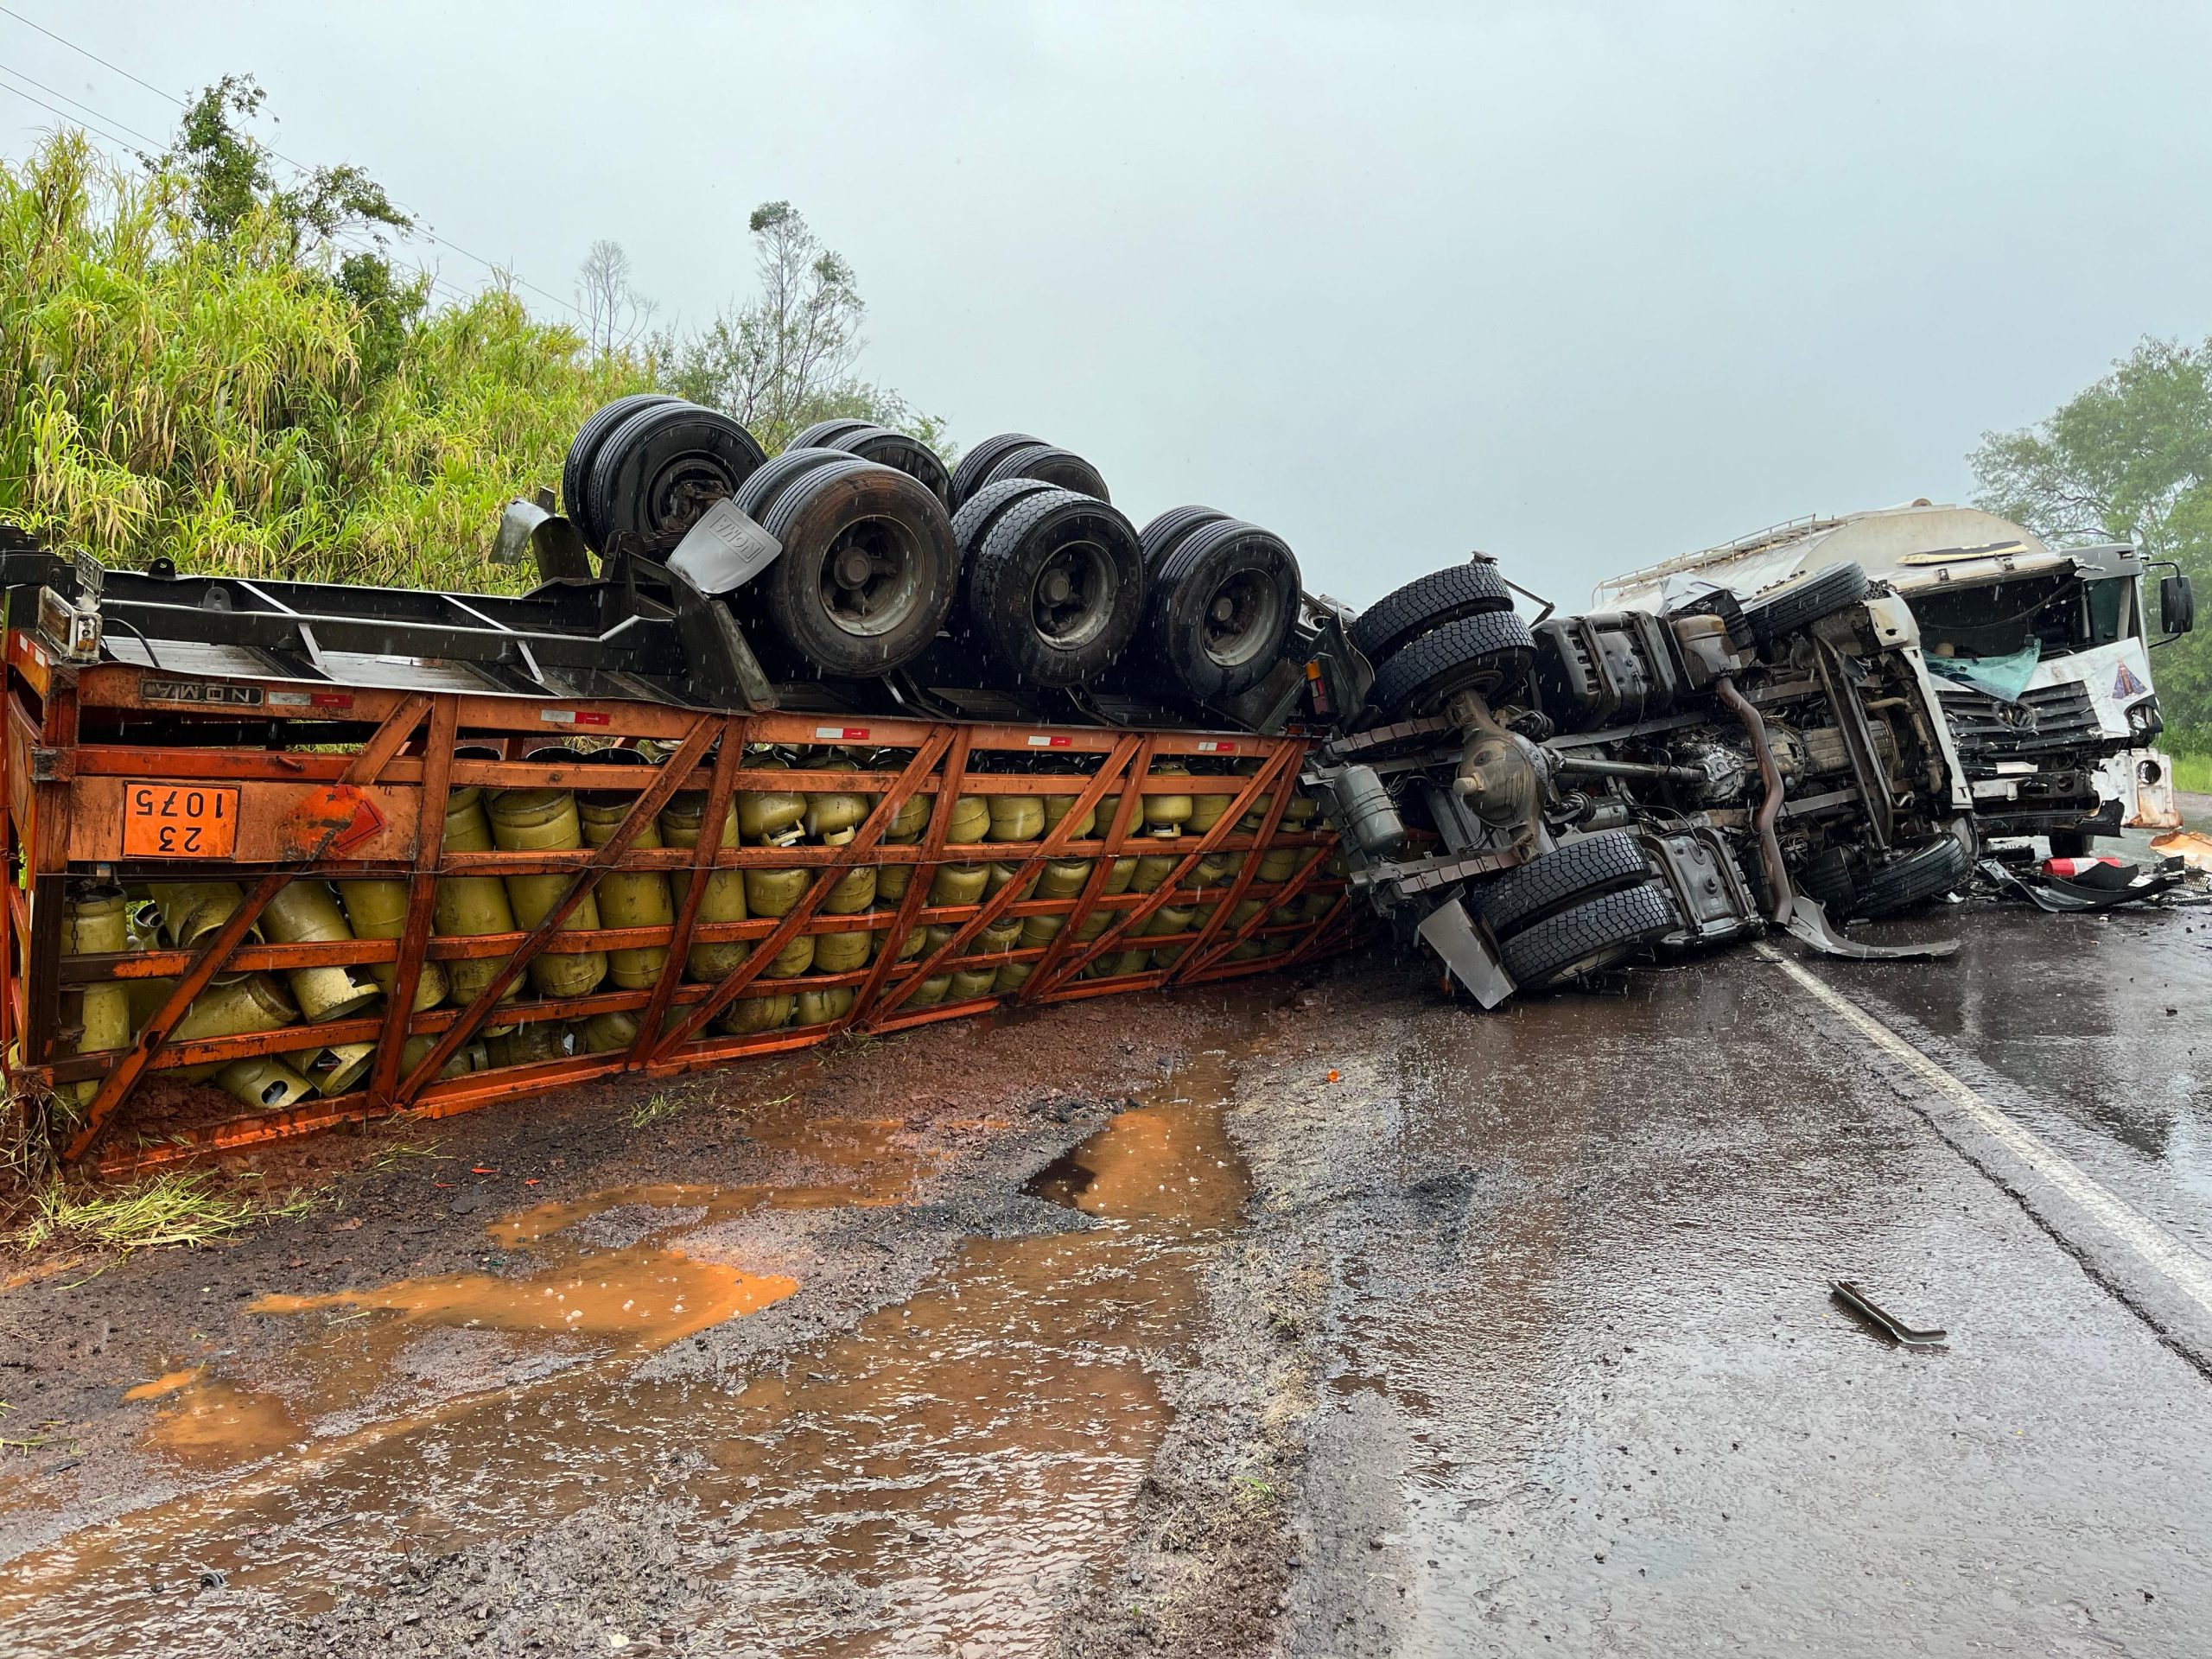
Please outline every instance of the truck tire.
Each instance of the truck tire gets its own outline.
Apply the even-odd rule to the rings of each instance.
[[[1108,487],[1096,468],[1077,454],[1040,442],[1014,448],[1001,456],[983,476],[983,485],[1020,477],[1038,480],[1104,501],[1111,501]]]
[[[978,537],[961,539],[969,619],[995,664],[1018,683],[1066,687],[1096,677],[1126,649],[1144,613],[1145,575],[1141,538],[1125,517],[1104,502],[1077,492],[1042,485],[990,513],[988,529]],[[962,511],[963,518],[997,493],[1022,479],[988,486]]]
[[[735,495],[765,460],[760,446],[744,427],[720,412],[671,400],[637,410],[608,434],[594,456],[586,494],[591,525],[601,539],[591,544],[601,552],[625,532],[637,536],[649,553],[671,550],[712,501]]]
[[[1516,867],[1471,892],[1469,906],[1490,926],[1494,937],[1503,941],[1569,906],[1608,892],[1649,881],[1655,874],[1641,843],[1631,832],[1615,830],[1589,836]]]
[[[1004,433],[982,440],[962,457],[952,471],[950,508],[956,512],[987,482],[987,476],[1001,458],[1015,449],[1043,442],[1026,433]]]
[[[1351,643],[1373,665],[1419,636],[1465,616],[1513,609],[1514,597],[1494,562],[1481,558],[1466,563],[1439,569],[1390,592],[1358,615],[1349,630]]]
[[[865,421],[842,420],[819,423],[801,433],[790,448],[813,447],[841,450],[903,471],[931,490],[950,509],[950,476],[940,458],[924,443],[906,434]]]
[[[1230,515],[1204,505],[1187,505],[1166,510],[1145,524],[1141,535],[1147,571],[1154,571],[1185,536],[1205,524],[1226,519]]]
[[[841,448],[836,441],[846,433],[871,426],[871,423],[856,417],[843,417],[815,423],[794,435],[785,447],[785,450],[814,448]]]
[[[1798,892],[1820,903],[1830,920],[1840,921],[1850,918],[1855,912],[1857,888],[1846,855],[1840,848],[1823,849],[1792,875],[1793,883]]]
[[[820,672],[839,678],[881,675],[910,661],[932,644],[953,602],[958,581],[958,556],[944,505],[924,485],[900,471],[840,452],[804,451],[777,458],[796,465],[752,514],[784,549],[763,578],[766,609],[783,639]]]
[[[1868,588],[1864,569],[1856,563],[1847,563],[1795,578],[1784,585],[1743,602],[1743,617],[1760,646],[1864,600]]]
[[[1147,573],[1150,588],[1144,622],[1144,647],[1152,677],[1167,694],[1205,702],[1230,697],[1249,689],[1273,671],[1298,616],[1301,579],[1295,556],[1281,537],[1243,521],[1224,518],[1191,529]]]
[[[1500,945],[1500,957],[1506,972],[1522,990],[1537,990],[1613,965],[1682,925],[1674,902],[1662,885],[1654,882],[1607,893],[1538,921]]]
[[[608,435],[630,416],[648,406],[678,401],[660,394],[635,394],[612,400],[587,418],[572,441],[563,462],[560,499],[561,509],[576,526],[588,545],[597,550],[601,541],[590,520],[588,497],[594,461]]]
[[[1887,915],[1937,899],[1955,888],[1967,874],[1972,862],[1967,850],[1956,837],[1945,834],[1872,870],[1857,881],[1853,915],[1870,918]]]
[[[1370,700],[1388,715],[1404,716],[1432,712],[1459,690],[1472,689],[1493,702],[1511,696],[1526,684],[1533,658],[1533,639],[1526,623],[1512,611],[1490,611],[1461,617],[1402,645],[1377,667]]]

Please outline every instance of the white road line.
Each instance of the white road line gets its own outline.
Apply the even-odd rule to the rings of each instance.
[[[2088,1212],[2207,1313],[2212,1315],[2212,1263],[2132,1208],[2071,1161],[1884,1024],[1802,966],[1762,942],[1755,949],[1878,1047],[1904,1065],[2071,1201]]]

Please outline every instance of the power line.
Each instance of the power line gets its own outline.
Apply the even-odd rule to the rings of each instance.
[[[559,306],[582,319],[586,315],[579,306],[524,278],[510,265],[501,265],[457,244],[423,222],[423,214],[397,200],[392,204],[414,220],[412,228],[423,237],[483,266],[486,270]],[[181,108],[189,107],[188,100],[153,84],[2,3],[0,11],[96,63],[122,76]],[[314,170],[256,138],[255,144],[303,175]],[[35,99],[29,99],[67,120],[77,119]],[[102,135],[119,144],[125,143],[109,132]],[[114,124],[135,130],[118,120]],[[67,99],[66,95],[54,92],[53,95]],[[99,118],[111,121],[114,118],[102,115]],[[90,109],[89,105],[78,105],[79,108]],[[30,81],[27,75],[19,78]],[[68,99],[73,105],[79,101]]]
[[[127,151],[136,152],[129,142],[86,120],[17,88],[0,82],[0,92],[7,92],[54,115],[60,119],[72,125],[87,130]]]
[[[158,149],[163,147],[162,141],[143,133],[111,116],[59,91],[3,63],[0,63],[0,72],[28,84],[128,133]]]
[[[10,8],[0,4],[0,11],[86,57],[181,107],[185,107],[186,100],[149,82],[70,41]]]

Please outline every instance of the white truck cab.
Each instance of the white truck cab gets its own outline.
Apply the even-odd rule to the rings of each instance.
[[[1920,502],[1841,517],[1801,519],[1600,583],[1594,601],[1605,609],[1658,609],[1715,583],[1745,598],[1823,569],[1851,562],[1910,607],[1930,687],[1945,715],[1984,837],[2045,836],[2058,853],[2087,851],[2091,837],[2131,828],[2178,828],[2169,759],[2153,745],[2162,728],[2149,652],[2192,627],[2194,602],[2187,577],[2124,543],[2056,548],[2021,526],[1980,510]],[[2155,628],[2145,602],[2145,575],[2163,567]]]

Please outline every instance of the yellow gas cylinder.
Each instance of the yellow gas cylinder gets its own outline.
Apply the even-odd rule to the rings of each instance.
[[[874,797],[853,791],[831,791],[809,793],[803,823],[806,836],[824,845],[839,846],[851,842],[874,807]],[[857,772],[850,760],[831,758],[812,769],[827,772]]]
[[[904,899],[908,891],[914,868],[911,863],[887,862],[877,867],[877,899],[879,903],[895,906]]]
[[[1046,807],[1041,797],[1027,795],[995,795],[988,797],[987,839],[999,842],[1027,842],[1039,838],[1046,830]]]
[[[868,909],[875,903],[878,894],[878,866],[863,864],[849,868],[836,880],[821,906],[822,913],[833,915],[856,914]]]
[[[1285,825],[1294,828],[1300,828],[1308,824],[1317,817],[1320,805],[1313,797],[1302,792],[1294,792],[1286,801],[1282,821]]]
[[[975,955],[999,955],[1012,950],[1022,943],[1026,924],[1022,918],[1003,917],[977,931],[971,942],[971,950]]]
[[[130,948],[127,899],[122,888],[110,884],[71,883],[73,893],[65,904],[62,948],[65,956],[118,953]],[[111,981],[91,984],[65,998],[63,1021],[79,1032],[73,1052],[82,1055],[128,1047],[132,1033],[131,982]],[[79,1100],[87,1102],[97,1093],[99,1079],[88,1079],[73,1085]]]
[[[354,938],[364,939],[400,939],[404,935],[409,903],[409,884],[394,880],[356,880],[337,883],[338,895]],[[411,1012],[421,1012],[444,1001],[450,988],[443,964],[426,958],[420,965]],[[397,963],[367,963],[364,970],[388,996],[397,981]]]
[[[1169,905],[1160,907],[1144,925],[1143,932],[1147,937],[1165,937],[1185,933],[1191,930],[1196,916],[1195,907]]]
[[[1096,864],[1096,861],[1088,859],[1063,859],[1046,861],[1039,871],[1033,895],[1039,899],[1072,899],[1080,893]]]
[[[268,974],[249,972],[222,984],[211,984],[190,1004],[170,1033],[170,1042],[175,1043],[272,1031],[295,1022],[298,1014],[281,984]],[[223,1069],[220,1062],[181,1068],[179,1074],[188,1081],[204,1081]]]
[[[1268,907],[1266,899],[1249,898],[1239,902],[1231,912],[1230,920],[1225,925],[1228,931],[1233,932],[1242,928],[1247,921],[1260,914]]]
[[[1255,875],[1259,881],[1268,883],[1280,883],[1289,880],[1296,871],[1300,860],[1300,849],[1293,848],[1279,848],[1262,852]]]
[[[317,1052],[312,1064],[305,1064],[297,1053],[291,1057],[293,1065],[307,1078],[316,1093],[327,1098],[342,1095],[363,1084],[372,1069],[378,1046],[375,1042],[359,1042],[326,1047]]]
[[[1066,918],[1064,914],[1035,914],[1027,918],[1020,923],[1018,936],[1019,944],[1021,948],[1041,948],[1050,944],[1065,925]]]
[[[1028,898],[1037,885],[1041,871],[1040,868],[1031,864],[995,862],[986,866],[986,897],[994,896],[1007,885],[1017,887],[1017,902]]]
[[[581,821],[573,791],[563,789],[522,788],[499,791],[487,804],[486,811],[495,846],[507,852],[563,851],[582,848]],[[607,976],[607,963],[604,951],[557,954],[547,950],[531,960],[528,976],[542,995],[557,999],[589,995]],[[504,877],[517,923],[523,931],[534,930],[550,914],[574,881],[572,872],[555,872]],[[587,893],[562,925],[562,931],[595,931],[601,925],[595,893]],[[549,765],[576,758],[565,750],[533,751],[531,762]]]
[[[1299,908],[1300,920],[1313,921],[1324,918],[1335,907],[1340,895],[1335,892],[1309,892],[1301,899]]]
[[[244,891],[238,883],[227,880],[149,883],[149,893],[160,915],[164,932],[176,948],[193,950],[221,929],[245,899]],[[260,942],[266,938],[258,922],[245,936],[249,942]]]
[[[716,869],[708,876],[696,920],[701,923],[726,923],[747,920],[749,914],[781,914],[781,911],[754,910],[750,902],[755,878],[788,874]],[[689,791],[674,795],[660,814],[659,827],[664,846],[690,849],[698,847],[707,800],[704,792]],[[695,982],[713,982],[726,977],[747,958],[751,946],[747,941],[693,943],[686,956],[686,976]],[[733,849],[740,844],[737,815],[726,812],[720,836],[720,846]],[[673,903],[680,905],[690,890],[690,872],[675,872],[669,881]]]
[[[757,976],[762,979],[777,979],[795,977],[810,972],[814,963],[816,942],[815,936],[802,934],[794,938]]]
[[[1035,963],[1027,962],[1005,963],[997,969],[994,980],[994,989],[1001,995],[1019,992],[1033,973]]]
[[[665,927],[673,924],[674,908],[667,876],[658,871],[616,870],[603,874],[594,893],[601,922],[607,928]],[[593,848],[603,847],[613,838],[637,801],[637,796],[598,790],[578,794],[577,807],[584,841]],[[608,980],[621,989],[649,989],[657,983],[668,957],[668,946],[658,945],[620,949],[608,952]],[[594,763],[649,766],[651,763],[635,750],[616,749],[593,754]],[[634,851],[664,847],[658,817],[648,820],[630,845]]]
[[[851,1010],[855,993],[850,986],[803,991],[798,996],[794,1023],[800,1027],[824,1024],[842,1017]]]
[[[128,1001],[130,1029],[134,1033],[146,1024],[164,1005],[175,987],[175,978],[165,977],[136,978],[123,982]]]
[[[302,878],[289,883],[274,895],[264,910],[260,923],[269,938],[278,944],[350,942],[354,935],[329,885],[318,878]],[[378,988],[372,980],[355,977],[352,969],[339,965],[287,969],[287,982],[303,1020],[311,1025],[340,1019],[363,1008],[378,997]]]
[[[871,931],[824,932],[813,937],[812,971],[823,974],[846,973],[865,967],[872,954],[871,946],[879,936]]]
[[[950,818],[946,838],[948,844],[969,844],[986,840],[991,826],[991,813],[988,799],[977,796],[963,796],[956,799]]]
[[[926,930],[921,927],[913,927],[908,933],[895,958],[899,961],[909,961],[922,954],[926,944]]]
[[[986,893],[988,877],[987,866],[981,864],[945,864],[937,867],[928,895],[931,905],[941,906],[963,906],[978,903]]]
[[[1099,938],[1112,924],[1117,912],[1102,908],[1094,908],[1075,929],[1072,936],[1075,941],[1081,944],[1087,944]]]
[[[1110,953],[1098,959],[1085,976],[1103,978],[1118,977],[1146,971],[1150,964],[1150,953],[1143,950],[1126,950],[1118,953]]]
[[[1103,895],[1117,895],[1130,891],[1141,861],[1136,855],[1127,855],[1112,860],[1101,890]]]
[[[1193,813],[1193,802],[1190,793],[1147,793],[1142,798],[1143,827],[1147,834],[1168,838],[1180,834]],[[1187,768],[1178,762],[1163,760],[1154,765],[1152,777],[1188,777]]]
[[[997,969],[994,967],[983,966],[958,970],[952,974],[949,995],[955,1001],[970,1000],[992,994],[995,989]]]
[[[450,1078],[487,1069],[491,1063],[486,1040],[480,1039],[466,1045],[454,1052],[439,1074],[440,1078]],[[402,1050],[401,1076],[410,1075],[430,1054],[438,1039],[428,1033],[409,1038]]]
[[[1296,905],[1287,904],[1275,906],[1269,913],[1266,925],[1272,927],[1296,925],[1301,918],[1300,908]]]
[[[745,887],[747,907],[754,917],[777,918],[786,914],[800,902],[813,880],[813,870],[803,868],[747,870]]]
[[[444,875],[438,880],[434,909],[433,931],[445,937],[474,937],[516,931],[515,919],[505,886],[499,877],[486,874]],[[464,785],[448,792],[442,846],[448,852],[493,851],[494,845],[479,789]],[[480,995],[503,964],[504,957],[454,958],[445,969],[450,998],[456,1006],[466,1006]],[[502,993],[502,1002],[516,1000],[522,989],[518,980]],[[479,759],[477,751],[464,750],[460,753]]]
[[[932,806],[932,797],[917,791],[908,796],[897,810],[882,839],[887,844],[908,844],[918,840],[928,825]]]
[[[804,836],[808,798],[792,790],[741,790],[735,796],[734,812],[747,844],[782,846],[794,844]],[[742,760],[743,769],[752,772],[776,772],[790,770],[786,762],[772,755],[747,753]]]
[[[577,1025],[576,1034],[582,1051],[592,1053],[626,1052],[635,1042],[639,1027],[635,1014],[622,1010],[609,1010],[593,1014]]]
[[[1138,860],[1130,887],[1136,893],[1150,893],[1157,890],[1173,874],[1181,861],[1180,855],[1146,855]]]
[[[1049,832],[1058,827],[1071,813],[1078,798],[1076,793],[1054,793],[1042,797],[1045,831]],[[1081,841],[1092,838],[1098,831],[1100,821],[1100,808],[1095,806],[1078,816],[1067,837],[1071,841]]]
[[[1192,795],[1192,813],[1182,826],[1186,834],[1201,835],[1212,830],[1233,803],[1235,798],[1232,792],[1203,792]]]
[[[1116,792],[1103,796],[1096,807],[1094,815],[1093,833],[1096,838],[1104,839],[1110,835],[1120,807],[1121,795]],[[1141,812],[1131,823],[1129,829],[1133,834],[1142,830]]]
[[[952,975],[940,974],[921,981],[906,997],[903,1006],[918,1008],[936,1006],[944,1001],[951,988]]]
[[[233,1061],[221,1068],[214,1076],[218,1085],[250,1107],[274,1110],[291,1107],[315,1092],[309,1081],[276,1056],[257,1056]]]
[[[770,997],[741,998],[732,1002],[715,1022],[716,1029],[726,1034],[751,1034],[780,1028],[791,1021],[796,1007],[796,997],[787,993]]]
[[[519,1024],[486,1039],[487,1051],[494,1068],[532,1064],[566,1058],[574,1052],[575,1038],[570,1025],[556,1020],[538,1020]]]
[[[1188,886],[1199,890],[1228,886],[1232,880],[1242,864],[1242,855],[1217,852],[1204,855],[1194,867],[1188,879]]]

